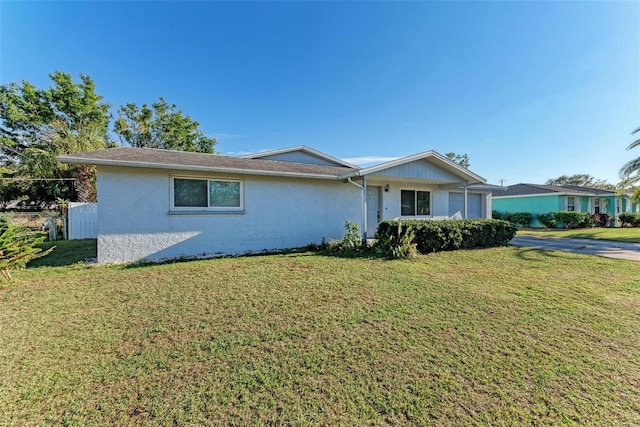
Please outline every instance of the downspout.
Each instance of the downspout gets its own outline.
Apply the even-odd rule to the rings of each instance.
[[[348,177],[346,181],[360,188],[361,192],[361,206],[364,207],[365,203],[364,190],[364,186],[352,181],[351,177]],[[363,208],[362,213],[362,223],[365,224],[366,222],[366,212]],[[363,236],[363,239],[366,243],[366,228],[364,228],[362,236]]]

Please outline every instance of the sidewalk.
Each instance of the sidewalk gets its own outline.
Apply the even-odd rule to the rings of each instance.
[[[640,261],[640,244],[636,243],[628,243],[613,241],[583,239],[528,236],[516,236],[510,242],[511,245],[518,246],[531,247],[544,250],[553,250],[594,255],[611,258]]]

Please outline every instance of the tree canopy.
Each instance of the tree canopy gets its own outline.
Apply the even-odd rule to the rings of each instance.
[[[207,137],[199,128],[199,123],[191,119],[188,115],[184,115],[174,104],[169,104],[161,97],[149,107],[146,103],[139,107],[132,102],[120,107],[118,111],[119,117],[115,120],[114,131],[119,137],[122,143],[135,147],[141,147],[186,151],[208,153],[214,153],[215,139]]]
[[[467,169],[469,169],[470,165],[470,160],[468,155],[464,154],[460,155],[453,152],[449,152],[444,155],[450,160]]]
[[[110,105],[102,102],[103,97],[97,94],[93,80],[88,76],[80,74],[80,81],[76,83],[70,74],[57,71],[50,76],[53,85],[46,89],[39,89],[27,81],[0,86],[0,156],[12,179],[31,179],[21,186],[27,196],[40,202],[52,202],[59,198],[66,199],[76,198],[82,201],[95,200],[94,177],[91,168],[86,166],[69,166],[58,163],[54,157],[63,154],[105,148],[109,145],[108,133]],[[2,189],[8,190],[12,186],[3,184]],[[73,185],[74,179],[78,185]]]
[[[548,179],[545,183],[545,185],[562,186],[572,185],[613,190],[616,186],[603,179],[598,179],[588,174],[575,174],[570,176],[564,175],[556,178]]]
[[[27,199],[41,206],[59,200],[95,201],[96,197],[95,186],[95,168],[91,166],[73,166],[59,163],[55,158],[59,155],[106,148],[116,144],[110,140],[111,108],[96,91],[94,80],[80,73],[78,82],[69,74],[57,71],[49,75],[51,82],[50,87],[42,89],[27,81],[0,85],[0,204],[19,199]],[[168,104],[162,97],[150,106],[129,103],[120,107],[112,129],[122,143],[134,147],[146,147],[175,150],[214,153],[215,139],[207,137],[199,128],[199,124],[172,104]]]

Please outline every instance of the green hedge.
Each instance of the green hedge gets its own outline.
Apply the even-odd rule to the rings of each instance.
[[[505,246],[516,235],[516,227],[509,221],[489,219],[480,219],[478,220],[401,220],[400,228],[401,232],[407,227],[411,227],[415,234],[415,242],[420,253],[427,253],[439,251]],[[379,226],[378,235],[398,235],[398,221],[384,221]]]
[[[623,212],[618,215],[618,219],[622,222],[621,223],[622,226],[629,225],[633,227],[640,227],[640,214],[636,213],[627,212]]]

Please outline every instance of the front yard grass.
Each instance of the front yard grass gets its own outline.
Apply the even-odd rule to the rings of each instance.
[[[246,425],[250,424],[381,425],[547,424],[640,425],[640,263],[525,248],[506,247],[493,249],[437,253],[410,261],[333,258],[310,253],[221,259],[146,266],[96,266],[38,267],[15,273],[15,282],[0,284],[0,425]]]
[[[574,238],[619,241],[633,243],[640,243],[640,228],[633,228],[629,227],[619,228],[612,228],[592,227],[594,228],[574,229],[553,229],[529,228],[519,229],[517,235],[528,235],[553,237]]]

